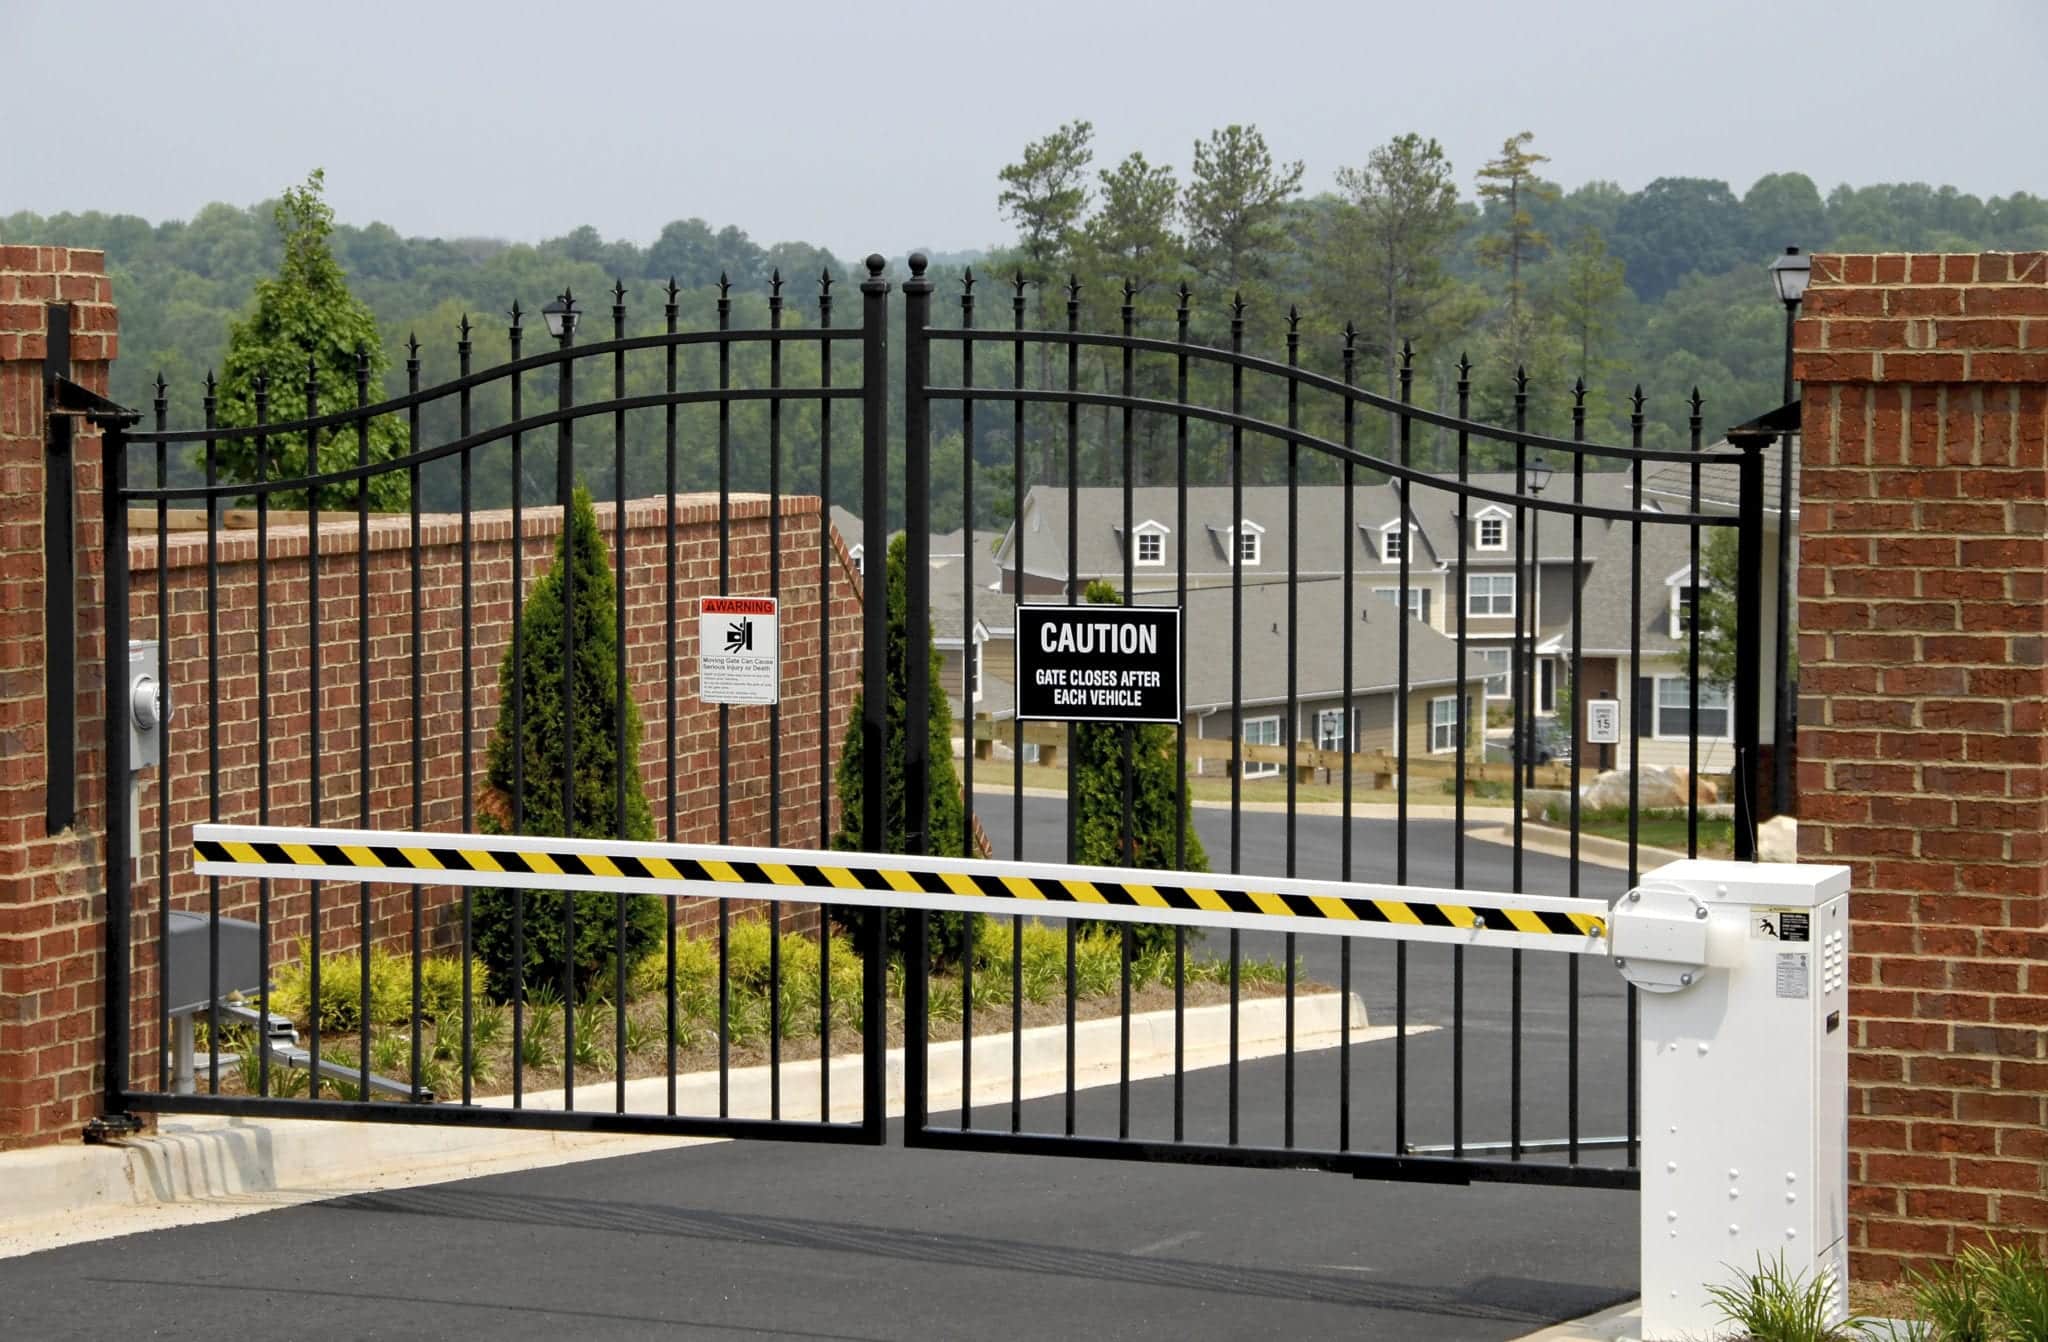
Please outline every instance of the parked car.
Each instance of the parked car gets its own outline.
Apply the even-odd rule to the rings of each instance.
[[[1573,742],[1568,726],[1557,717],[1536,718],[1528,730],[1517,731],[1512,738],[1512,758],[1517,764],[1533,762],[1538,765],[1567,764],[1572,760]]]

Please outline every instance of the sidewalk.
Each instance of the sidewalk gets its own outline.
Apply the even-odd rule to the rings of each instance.
[[[1639,1335],[1643,1311],[1639,1301],[1632,1301],[1594,1315],[1566,1322],[1526,1335],[1514,1342],[1621,1342]]]

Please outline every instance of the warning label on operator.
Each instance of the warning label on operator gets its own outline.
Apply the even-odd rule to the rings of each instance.
[[[1810,941],[1811,908],[1778,908],[1758,907],[1751,912],[1751,938],[1757,940],[1806,943]]]
[[[1777,998],[1804,999],[1809,996],[1809,955],[1803,953],[1777,954],[1775,981]]]

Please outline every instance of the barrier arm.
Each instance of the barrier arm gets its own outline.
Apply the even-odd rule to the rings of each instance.
[[[1681,859],[1656,870],[1610,907],[1567,897],[1280,878],[863,853],[562,838],[200,824],[194,827],[197,875],[656,893],[667,897],[796,898],[826,903],[1299,932],[1606,956],[1640,996],[1641,1274],[1644,1342],[1715,1336],[1724,1327],[1705,1290],[1761,1259],[1832,1280],[1838,1317],[1847,1315],[1847,868]]]

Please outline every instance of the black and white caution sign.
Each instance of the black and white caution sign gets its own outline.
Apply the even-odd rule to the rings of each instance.
[[[777,600],[764,597],[706,597],[701,600],[699,628],[699,698],[705,703],[771,705],[779,699],[779,658]]]
[[[1181,717],[1180,655],[1181,613],[1177,607],[1053,606],[1027,604],[1016,607],[1017,717],[1026,720],[1079,721],[1130,723],[1176,723]]]

